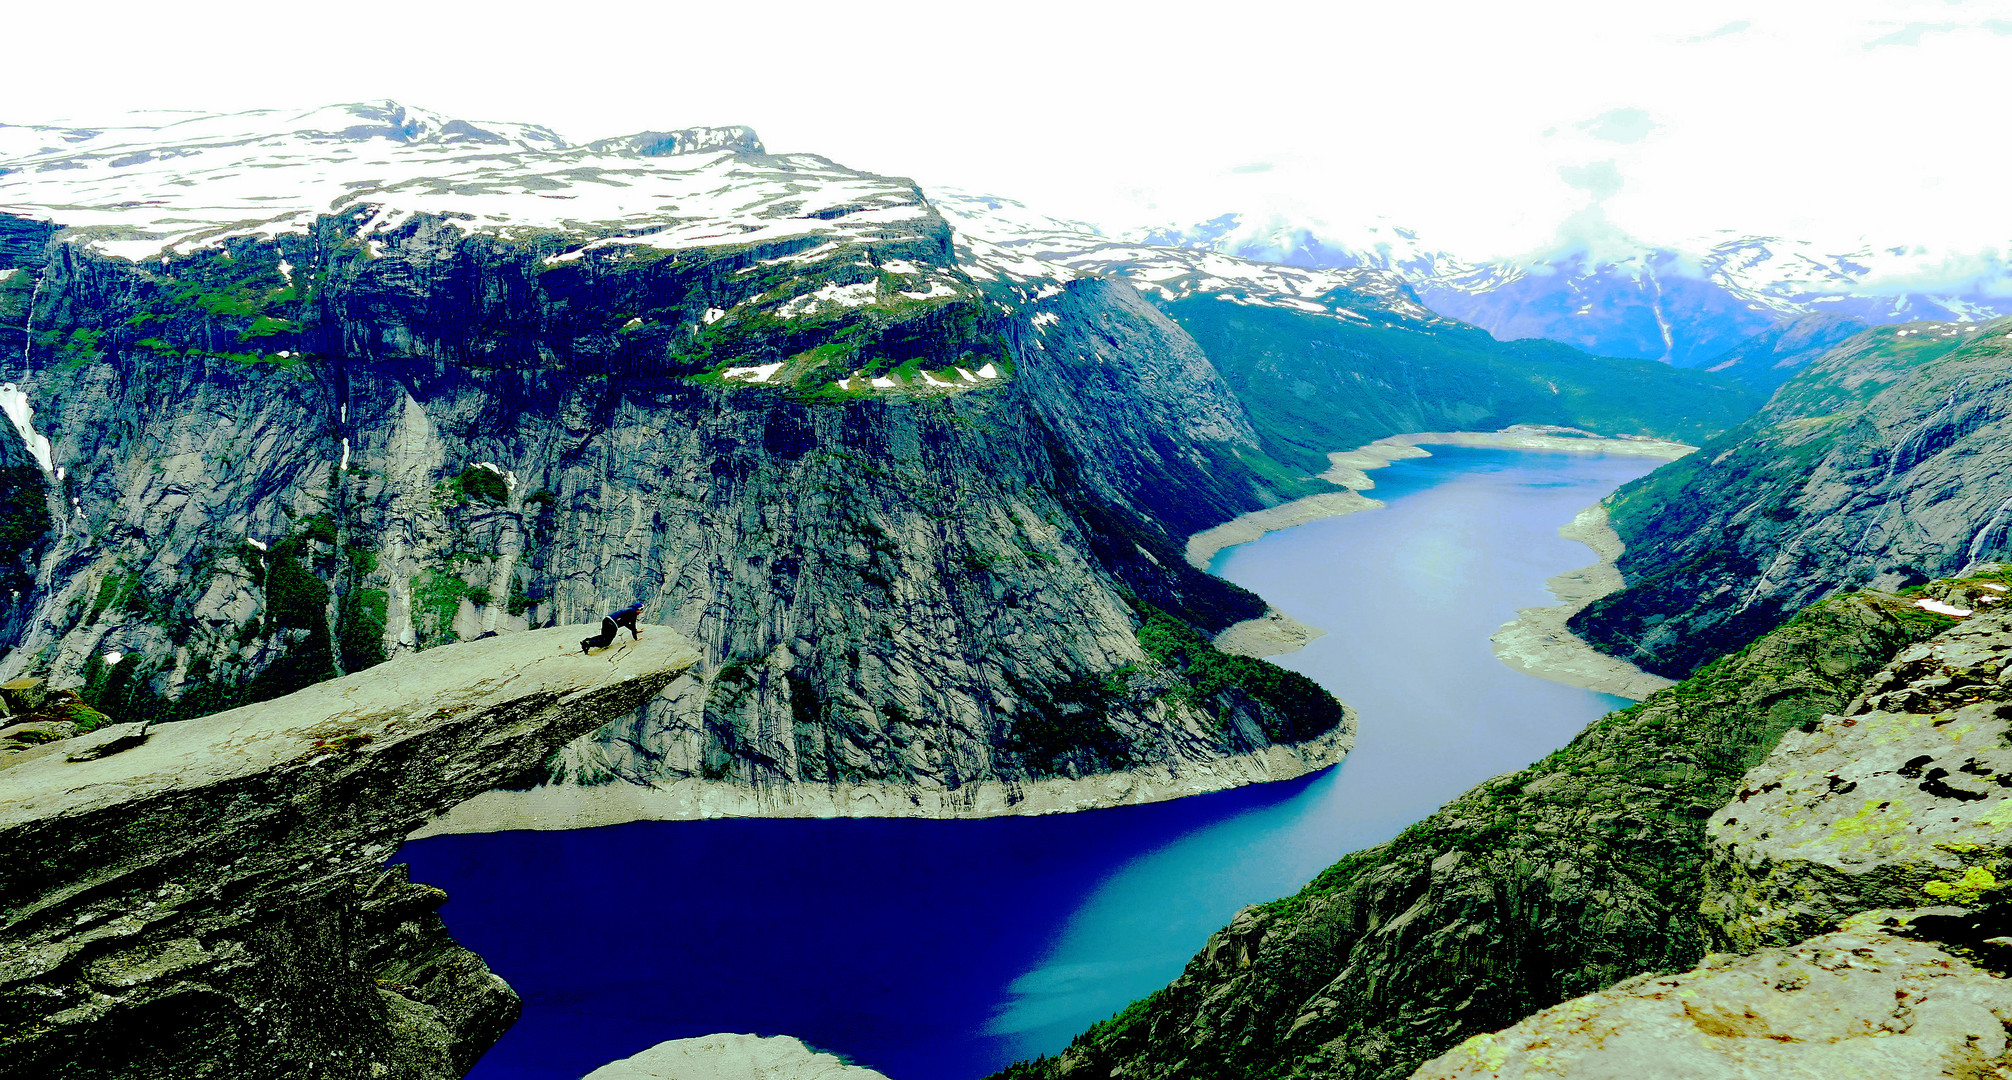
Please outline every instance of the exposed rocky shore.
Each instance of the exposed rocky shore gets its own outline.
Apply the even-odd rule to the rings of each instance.
[[[596,1069],[583,1080],[887,1080],[881,1073],[845,1062],[835,1055],[815,1051],[794,1037],[723,1033],[665,1042]]]
[[[1589,507],[1557,531],[1562,536],[1588,545],[1599,559],[1593,565],[1552,577],[1546,587],[1561,601],[1559,605],[1519,609],[1517,618],[1507,623],[1491,638],[1497,657],[1513,668],[1543,678],[1639,701],[1675,681],[1643,671],[1628,661],[1597,651],[1568,629],[1568,620],[1592,602],[1621,588],[1624,582],[1614,563],[1625,548],[1607,522],[1604,506]]]
[[[1036,779],[1016,783],[974,782],[956,790],[887,784],[780,785],[757,787],[720,781],[686,780],[655,784],[545,785],[525,790],[496,790],[481,794],[416,830],[414,838],[445,833],[490,832],[517,829],[566,830],[641,820],[683,820],[724,817],[805,818],[866,817],[969,818],[1061,813],[1161,801],[1248,785],[1292,779],[1341,762],[1354,741],[1355,721],[1351,710],[1340,725],[1313,739],[1237,755],[1173,761],[1070,778]]]
[[[1606,437],[1567,428],[1541,425],[1514,425],[1495,432],[1425,432],[1387,436],[1349,451],[1329,453],[1329,468],[1319,477],[1347,491],[1320,493],[1242,515],[1187,538],[1185,555],[1190,565],[1203,570],[1223,548],[1254,541],[1266,534],[1321,519],[1378,507],[1381,503],[1358,493],[1375,486],[1368,473],[1398,460],[1430,456],[1427,445],[1452,445],[1556,452],[1617,453],[1674,460],[1696,449],[1679,442],[1642,437]]]
[[[568,626],[441,647],[264,703],[169,725],[124,725],[8,755],[0,769],[0,937],[0,1077],[41,1080],[93,1077],[325,1077],[334,1080],[446,1080],[461,1076],[515,1019],[519,1003],[506,984],[448,936],[434,912],[447,897],[382,865],[414,827],[474,794],[523,775],[566,741],[640,707],[700,659],[691,642],[668,628],[647,626],[642,640],[587,657],[578,652],[585,626]]]

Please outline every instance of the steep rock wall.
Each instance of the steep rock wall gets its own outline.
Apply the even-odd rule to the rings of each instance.
[[[1196,656],[1148,656],[1137,631],[1155,609],[1212,631],[1262,611],[1257,598],[1184,565],[1178,543],[1192,524],[1292,494],[1241,462],[1258,451],[1242,410],[1186,336],[1123,286],[1081,282],[1040,298],[1041,323],[1006,317],[1011,303],[965,284],[919,301],[888,284],[884,264],[955,276],[943,223],[932,215],[870,245],[817,244],[815,238],[667,253],[610,247],[559,257],[563,237],[475,238],[424,214],[362,240],[363,208],[273,240],[242,240],[142,268],[58,242],[46,248],[20,321],[31,366],[23,380],[64,472],[53,498],[67,504],[0,671],[48,670],[112,712],[167,719],[270,696],[401,653],[497,630],[584,620],[632,601],[700,643],[708,659],[681,690],[553,760],[552,776],[574,784],[727,781],[761,787],[879,783],[953,795],[972,779],[1006,783],[1249,754],[1328,735],[1345,717],[1323,692],[1270,693],[1281,674],[1195,690]],[[879,288],[875,304],[798,319],[772,314],[825,289]],[[998,373],[945,386],[914,373],[952,366]],[[725,378],[772,363],[787,370],[772,386]],[[1324,738],[1311,768],[1335,759],[1347,741]]]
[[[1892,588],[1960,572],[1968,565],[2012,555],[2012,345],[2004,320],[1979,329],[1975,324],[1913,324],[1862,333],[1816,361],[1780,389],[1761,412],[1683,460],[1624,487],[1608,500],[1610,521],[1627,547],[1618,565],[1628,585],[1573,616],[1570,628],[1595,646],[1659,674],[1678,678],[1779,623],[1802,606],[1837,590],[1874,584]]]

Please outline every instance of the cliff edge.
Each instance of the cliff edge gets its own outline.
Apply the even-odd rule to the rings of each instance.
[[[0,777],[0,913],[0,1077],[73,1078],[106,1076],[439,1078],[460,1076],[515,1020],[519,1003],[506,984],[448,936],[434,912],[447,897],[382,865],[408,832],[464,799],[529,772],[559,745],[644,705],[699,659],[689,640],[662,626],[590,657],[578,653],[581,626],[499,636],[418,653],[274,700],[175,724],[120,725],[12,755]]]

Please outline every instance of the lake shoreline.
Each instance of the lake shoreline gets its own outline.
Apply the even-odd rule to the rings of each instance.
[[[1675,682],[1645,671],[1627,661],[1596,650],[1568,629],[1567,620],[1597,599],[1618,590],[1624,583],[1615,563],[1625,547],[1608,522],[1605,506],[1597,504],[1580,512],[1571,522],[1559,528],[1559,535],[1585,544],[1599,557],[1593,565],[1554,576],[1545,585],[1562,602],[1556,605],[1518,609],[1517,618],[1505,623],[1490,639],[1498,658],[1512,668],[1544,679],[1639,701]]]
[[[1431,456],[1425,445],[1447,445],[1552,452],[1618,454],[1675,460],[1695,451],[1695,447],[1672,441],[1635,436],[1606,437],[1548,425],[1516,425],[1493,432],[1430,432],[1387,436],[1352,450],[1329,453],[1330,467],[1318,477],[1346,490],[1316,494],[1243,515],[1188,537],[1185,553],[1189,564],[1204,571],[1222,549],[1257,540],[1267,533],[1327,518],[1383,506],[1382,502],[1359,494],[1375,485],[1368,472],[1401,460]]]
[[[1494,432],[1428,432],[1388,436],[1352,450],[1329,453],[1330,467],[1318,477],[1347,490],[1314,495],[1243,515],[1188,537],[1185,554],[1190,565],[1207,572],[1216,555],[1228,548],[1260,539],[1266,534],[1328,518],[1384,506],[1359,492],[1375,487],[1369,472],[1397,461],[1432,456],[1423,445],[1444,445],[1550,452],[1618,454],[1676,460],[1697,449],[1684,443],[1638,436],[1604,437],[1573,429],[1542,425],[1514,425]],[[1579,519],[1560,528],[1560,535],[1588,544],[1601,559],[1594,566],[1558,575],[1546,583],[1562,605],[1523,609],[1494,636],[1497,655],[1512,668],[1547,679],[1636,700],[1670,682],[1593,649],[1566,629],[1566,620],[1592,601],[1622,586],[1615,564],[1622,546],[1601,511],[1597,525],[1581,528]],[[1269,606],[1261,617],[1236,623],[1218,634],[1214,642],[1221,651],[1259,658],[1293,653],[1328,631],[1301,623]]]
[[[1297,744],[1276,744],[1261,751],[1201,761],[1180,761],[1077,778],[1048,778],[1024,782],[979,781],[951,790],[894,784],[830,785],[797,784],[757,787],[729,782],[692,779],[663,784],[549,785],[522,791],[494,790],[458,805],[410,834],[409,841],[444,834],[585,829],[642,820],[893,818],[960,819],[1060,814],[1177,799],[1250,785],[1296,779],[1341,763],[1354,743],[1355,714],[1344,706],[1344,719],[1333,730]]]

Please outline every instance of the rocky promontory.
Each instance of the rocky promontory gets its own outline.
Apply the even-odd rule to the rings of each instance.
[[[284,1076],[432,1080],[461,1076],[515,1019],[519,1003],[506,984],[448,936],[434,912],[447,897],[382,863],[416,826],[474,794],[527,774],[559,745],[644,705],[699,659],[690,641],[666,627],[645,627],[643,637],[587,657],[577,644],[589,627],[572,626],[498,636],[420,653],[267,702],[176,723],[120,725],[11,754],[0,771],[0,952],[0,1078]]]

